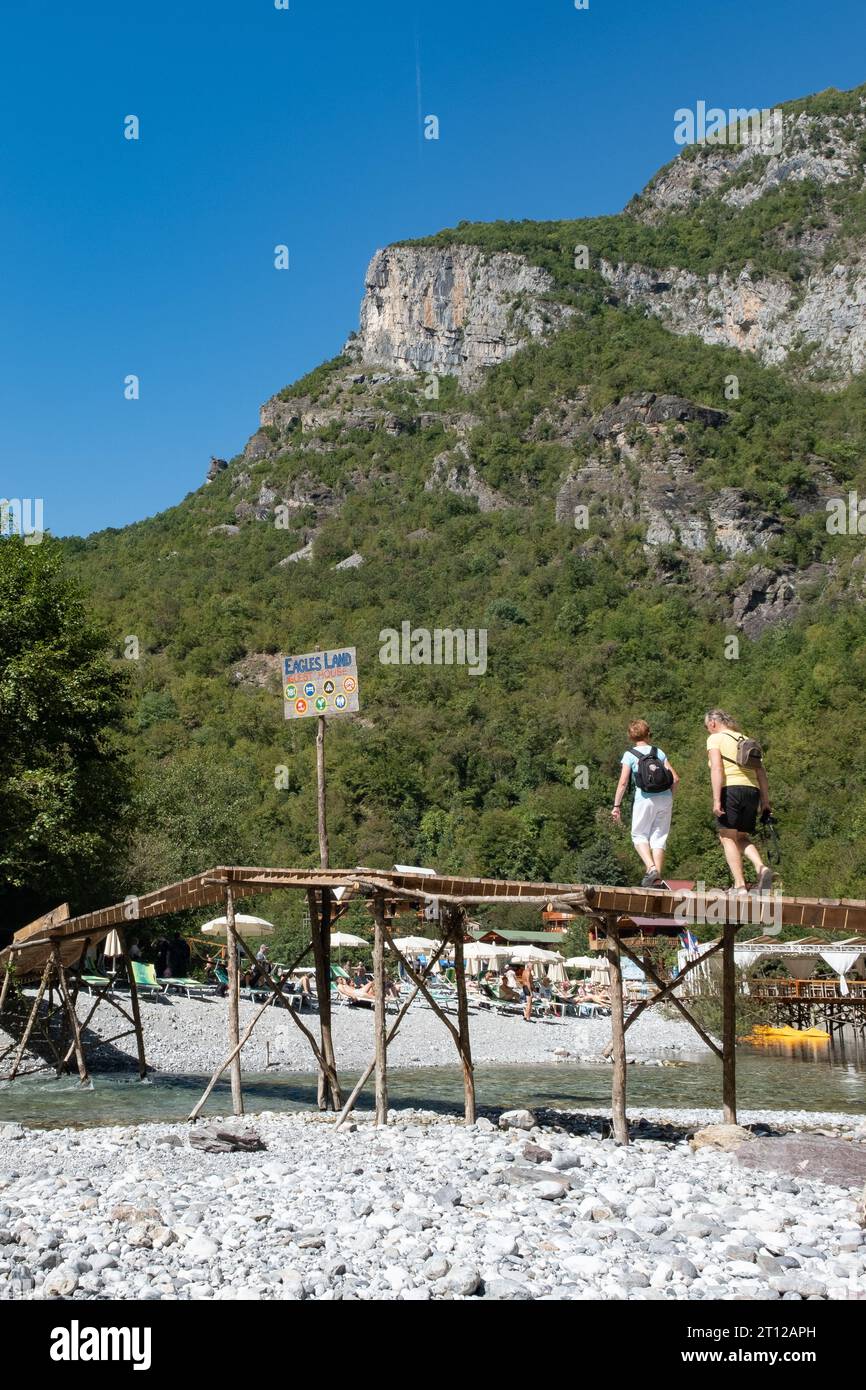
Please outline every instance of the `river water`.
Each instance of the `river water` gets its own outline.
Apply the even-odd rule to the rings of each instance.
[[[47,1128],[184,1120],[204,1089],[207,1077],[190,1075],[159,1075],[143,1084],[134,1078],[105,1075],[94,1078],[90,1088],[82,1088],[76,1077],[28,1076],[0,1086],[0,1120]],[[844,1047],[823,1045],[767,1048],[740,1046],[737,1055],[738,1102],[742,1109],[829,1111],[866,1114],[866,1049],[853,1043]],[[606,1107],[610,1101],[610,1067],[561,1064],[477,1067],[477,1096],[480,1106],[516,1108],[525,1106]],[[663,1068],[638,1065],[628,1067],[628,1101],[634,1106],[721,1108],[721,1068],[716,1059],[703,1057]],[[462,1072],[456,1067],[388,1071],[388,1087],[392,1104],[447,1111],[462,1109]],[[316,1078],[309,1074],[244,1074],[244,1091],[246,1111],[311,1109],[316,1107]],[[227,1114],[231,1108],[230,1089],[225,1081],[216,1088],[204,1113]],[[371,1108],[371,1086],[359,1102],[362,1109]],[[348,1071],[341,1077],[347,1090],[356,1077]]]

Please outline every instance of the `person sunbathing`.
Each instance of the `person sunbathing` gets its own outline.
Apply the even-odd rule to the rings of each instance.
[[[362,986],[358,987],[342,979],[338,979],[336,987],[339,994],[343,997],[356,1002],[372,1002],[375,998],[375,983],[371,980]]]
[[[498,996],[501,1001],[508,1002],[519,1002],[521,998],[521,994],[513,970],[506,972],[502,972],[499,979]]]

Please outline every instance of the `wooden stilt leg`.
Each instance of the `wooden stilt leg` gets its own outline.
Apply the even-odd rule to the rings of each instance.
[[[374,936],[373,959],[374,991],[375,1073],[375,1120],[377,1125],[387,1125],[388,1113],[386,1018],[385,1009],[384,915],[384,900],[381,894],[376,894],[374,901]]]
[[[374,1052],[374,1057],[358,1080],[342,1110],[335,1129],[339,1129],[344,1123],[355,1106],[358,1097],[376,1068],[376,1057]],[[420,984],[416,984],[411,993],[402,1006],[386,1038],[386,1047],[393,1041],[409,1008],[414,1001],[421,988]],[[430,976],[444,949],[444,942],[442,942],[434,957],[430,960],[422,973],[422,979],[426,981]]]
[[[324,1008],[320,1006],[320,1030],[322,1054],[327,1064],[327,1076],[328,1108],[339,1111],[342,1105],[342,1095],[337,1076],[335,1052],[333,1040],[330,992],[330,955],[332,901],[329,890],[325,889],[322,893],[322,899],[320,917],[320,927],[322,954],[324,958],[327,983],[325,994]]]
[[[454,936],[455,979],[457,992],[458,1014],[458,1028],[460,1039],[460,1052],[464,1078],[465,1116],[465,1124],[474,1124],[476,1120],[476,1101],[473,1064],[472,1063],[463,943],[463,925],[461,913],[449,914],[450,922],[457,927]]]
[[[724,1123],[737,1124],[735,1046],[736,1042],[736,981],[734,951],[736,936],[736,925],[726,924],[723,929],[724,934],[722,983],[723,993],[723,1098]]]
[[[236,932],[234,894],[231,886],[226,887],[227,948],[229,985],[228,994],[228,1033],[229,1047],[234,1050],[231,1065],[231,1082],[233,1113],[238,1116],[244,1114],[241,1068],[239,1049],[239,989],[238,946]]]
[[[308,893],[313,953],[316,972],[316,981],[319,1016],[321,1053],[331,1073],[330,1079],[326,1069],[320,1069],[318,1081],[318,1105],[320,1110],[341,1109],[342,1099],[336,1075],[331,1019],[330,986],[330,897],[327,890],[322,890],[321,901],[317,898],[316,891],[311,889]]]
[[[2,1015],[5,1005],[9,989],[11,974],[11,970],[5,969],[3,976],[2,986],[0,984],[0,1015]]]
[[[130,1003],[137,1048],[140,1080],[146,1079],[148,1070],[146,1059],[144,1038],[141,1017],[139,996],[124,931],[118,928],[117,932],[128,983],[130,990]]]
[[[262,1004],[252,1020],[243,1038],[234,1046],[221,1064],[216,1068],[204,1093],[188,1117],[190,1121],[195,1121],[199,1113],[225,1070],[240,1053],[243,1047],[249,1039],[259,1019],[272,1002],[269,998]],[[327,1066],[313,1035],[305,1026],[291,1006],[291,1002],[284,994],[282,984],[274,980],[270,972],[265,973],[265,982],[275,998],[285,1005],[289,1016],[294,1025],[303,1033],[310,1046],[316,1061],[323,1073],[327,1072]],[[252,958],[250,949],[235,929],[238,942],[246,952],[248,958]],[[309,945],[296,960],[301,960],[309,952]]]
[[[614,945],[607,952],[610,969],[611,1018],[613,1047],[612,1110],[614,1138],[618,1145],[627,1145],[629,1141],[626,1108],[626,1061],[621,956],[618,932],[608,929]]]
[[[53,962],[50,958],[45,966],[37,993],[9,1073],[7,1079],[13,1080],[18,1071],[25,1051],[38,1015],[39,1007],[53,972]]]
[[[68,990],[59,945],[55,945],[52,952],[59,996],[64,1006],[72,1037],[72,1042],[76,1058],[81,1084],[85,1085],[89,1082],[89,1078],[79,1024],[74,1004]],[[58,1076],[62,1069],[62,1060],[58,1070]]]
[[[326,958],[323,950],[318,899],[315,890],[311,889],[307,893],[310,918],[310,925],[316,981],[316,992],[319,1010],[320,1044],[324,1042],[324,1032],[323,1009],[330,1009],[330,960]],[[317,1083],[317,1100],[319,1111],[328,1109],[329,1093],[324,1068],[320,1068]]]

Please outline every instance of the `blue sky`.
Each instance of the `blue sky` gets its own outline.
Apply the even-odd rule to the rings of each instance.
[[[866,9],[860,0],[776,0],[700,7],[671,0],[593,0],[580,12],[570,0],[295,0],[285,12],[268,0],[3,0],[0,58],[0,497],[44,497],[45,525],[57,534],[84,533],[150,516],[201,485],[211,453],[231,458],[256,428],[258,405],[267,397],[337,351],[356,322],[365,266],[376,247],[470,219],[576,216],[616,211],[675,150],[673,111],[702,99],[717,106],[765,106],[829,86],[850,87],[866,80]],[[439,142],[421,139],[418,108],[441,122]],[[123,139],[123,118],[132,113],[142,122],[139,142]],[[291,270],[273,269],[275,244],[290,246]],[[124,377],[140,377],[140,400],[124,400]]]

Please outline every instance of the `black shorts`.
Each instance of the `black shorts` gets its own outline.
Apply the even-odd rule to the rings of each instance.
[[[736,830],[750,835],[755,832],[760,799],[759,789],[751,786],[734,785],[722,787],[722,803],[723,815],[717,818],[718,827]]]

